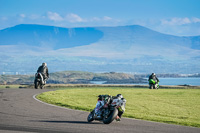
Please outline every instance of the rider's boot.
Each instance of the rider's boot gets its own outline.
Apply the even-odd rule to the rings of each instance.
[[[121,120],[119,116],[117,115],[118,116],[114,119],[117,121],[120,121]]]

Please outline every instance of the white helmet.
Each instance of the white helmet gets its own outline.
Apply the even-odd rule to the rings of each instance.
[[[48,65],[46,63],[42,63],[43,68],[44,67]]]

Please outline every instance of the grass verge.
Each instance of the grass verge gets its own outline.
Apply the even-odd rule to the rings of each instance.
[[[76,88],[71,88],[43,93],[37,96],[38,99],[51,104],[79,110],[90,111],[95,107],[97,100],[97,96],[100,94],[106,94],[115,95],[120,93],[126,98],[127,102],[126,107],[126,111],[123,116],[124,117],[140,119],[153,121],[166,123],[197,127],[200,127],[200,89],[167,89],[153,90],[137,88],[129,88],[109,87],[100,87],[86,88],[88,87]]]

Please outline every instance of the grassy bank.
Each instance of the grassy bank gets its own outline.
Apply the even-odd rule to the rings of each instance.
[[[33,88],[33,85],[22,85],[15,84],[11,85],[0,85],[0,89],[10,89],[23,88]]]
[[[123,87],[121,90],[121,87],[91,87],[93,88],[84,87],[78,88],[75,87],[71,88],[69,87],[66,89],[43,93],[37,96],[37,98],[48,103],[66,107],[80,110],[91,111],[95,107],[97,100],[97,96],[100,94],[106,94],[115,95],[119,93],[123,94],[123,96],[127,99],[126,110],[123,116],[126,117],[147,120],[175,124],[190,126],[196,127],[200,127],[200,89],[167,89],[153,90],[137,88],[129,88]]]
[[[102,85],[94,84],[46,84],[45,87],[47,89],[52,89],[67,88],[72,87],[70,88],[84,87],[88,88],[103,87],[112,87],[129,88],[148,88],[148,85],[137,85],[131,84],[133,85],[129,84],[100,84]],[[29,88],[34,88],[34,84],[8,84],[6,85],[0,84],[0,89],[11,88],[26,88],[31,89]],[[200,86],[188,86],[182,85],[184,86],[173,85],[175,86],[169,85],[162,85],[158,88],[161,89],[200,89]]]

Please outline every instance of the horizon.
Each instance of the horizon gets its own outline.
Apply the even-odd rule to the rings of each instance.
[[[137,72],[139,73],[135,72],[117,71],[95,71],[97,72],[91,71],[87,71],[71,70],[61,70],[63,71],[58,71],[50,72],[49,74],[64,72],[79,72],[83,73],[81,72],[86,73],[98,73],[96,74],[101,73],[122,73],[127,74],[140,76],[138,75],[144,75],[148,76],[152,74],[153,73],[143,73]],[[167,77],[166,78],[170,77],[169,78],[172,76],[176,76],[185,77],[195,76],[199,77],[200,75],[200,73],[156,73],[156,75],[160,75],[161,77],[167,75],[169,76]],[[36,72],[34,71],[30,72],[26,72],[22,73],[22,72],[11,71],[9,72],[4,72],[0,73],[0,75],[25,75],[30,76],[35,75]],[[194,78],[196,77],[191,77]]]

